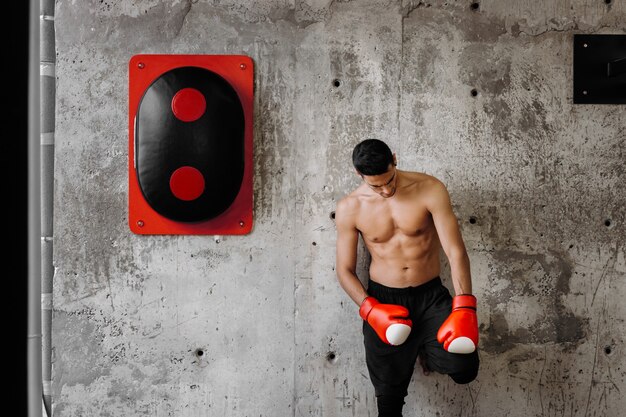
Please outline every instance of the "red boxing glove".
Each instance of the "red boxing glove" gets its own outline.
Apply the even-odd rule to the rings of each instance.
[[[478,343],[478,324],[476,312],[476,298],[472,295],[461,295],[453,297],[452,308],[452,312],[440,328],[437,335],[438,343],[442,343],[445,350],[452,353],[468,354],[474,352]]]
[[[382,304],[373,297],[367,297],[361,304],[359,312],[360,316],[372,327],[383,342],[392,345],[399,345],[405,342],[411,332],[412,322],[408,317],[410,312],[404,307],[399,305],[387,304]]]

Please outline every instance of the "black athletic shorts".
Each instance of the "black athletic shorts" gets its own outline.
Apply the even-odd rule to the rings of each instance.
[[[436,338],[437,331],[451,312],[452,298],[448,290],[442,283],[441,278],[437,277],[417,287],[397,288],[390,288],[370,280],[368,286],[368,294],[384,304],[397,304],[407,308],[412,322],[412,330],[406,342],[398,346],[388,345],[382,341],[368,323],[364,320],[363,329],[366,361],[371,380],[374,386],[376,396],[387,395],[406,396],[418,354],[430,370],[449,375],[456,381],[462,383],[471,381],[477,376],[479,361],[477,350],[471,354],[457,354],[446,352]]]

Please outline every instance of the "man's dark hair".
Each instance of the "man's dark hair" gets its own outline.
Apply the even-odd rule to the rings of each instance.
[[[366,139],[355,146],[352,155],[353,164],[359,173],[366,175],[380,175],[387,172],[390,164],[393,164],[393,156],[391,150],[383,141],[376,139]]]

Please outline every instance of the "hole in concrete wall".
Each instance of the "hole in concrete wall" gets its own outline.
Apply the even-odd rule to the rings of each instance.
[[[612,4],[612,0],[604,0],[605,4],[610,5]]]
[[[604,352],[606,355],[610,355],[612,352],[612,347],[610,346],[606,346],[605,345]]]
[[[312,245],[315,246],[318,244],[314,241],[313,243],[312,241]]]
[[[336,363],[337,359],[337,357],[336,353],[331,351],[327,353],[326,358],[327,361],[332,364]]]
[[[332,211],[329,216],[331,218],[329,219],[335,220],[335,211]]]
[[[611,219],[605,219],[604,224],[607,227],[611,227],[612,223]]]
[[[335,79],[332,81],[332,85],[337,88],[339,88],[341,85],[341,81],[339,79]]]
[[[477,89],[472,89],[471,91],[471,95],[474,97],[475,97],[479,94],[478,93]]]
[[[209,365],[209,358],[203,348],[198,348],[193,352],[196,359],[192,361],[193,364],[198,367],[203,368]]]
[[[470,224],[476,224],[477,222],[477,221],[476,217],[472,216],[470,216],[469,221]]]
[[[480,3],[478,2],[472,2],[470,6],[471,10],[476,11],[478,11],[480,7]]]

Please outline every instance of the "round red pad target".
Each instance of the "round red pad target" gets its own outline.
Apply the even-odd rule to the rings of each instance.
[[[205,188],[205,183],[204,178],[201,172],[195,168],[188,166],[179,168],[175,171],[170,178],[170,188],[173,194],[179,199],[185,201],[191,201],[196,199],[201,196]]]
[[[206,109],[206,101],[203,94],[199,91],[193,88],[183,88],[174,95],[171,106],[174,114],[179,120],[186,122],[192,122],[198,120],[204,113]]]

